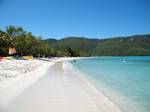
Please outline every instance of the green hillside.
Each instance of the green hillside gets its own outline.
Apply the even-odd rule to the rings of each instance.
[[[70,37],[62,39],[56,43],[51,46],[54,48],[64,48],[69,47],[74,49],[78,49],[82,51],[88,52],[92,52],[93,49],[98,45],[98,41],[100,40],[96,39],[88,39],[84,38],[80,37],[82,38],[78,37]]]
[[[8,56],[12,55],[17,56],[32,55],[36,57],[42,57],[47,56],[45,57],[58,56],[86,56],[137,56],[150,55],[150,34],[144,35],[136,35],[125,37],[117,37],[105,39],[92,39],[81,37],[70,37],[64,38],[59,40],[51,38],[43,40],[39,37],[32,34],[32,33],[25,30],[21,27],[17,27],[9,25],[4,31],[0,31],[0,56]],[[13,54],[9,54],[9,49],[12,48],[16,50],[17,51]]]
[[[57,41],[56,39],[45,39],[47,40],[42,40],[44,43],[52,45],[51,44],[58,42]]]
[[[136,35],[136,36],[117,38],[108,39],[104,40],[106,41],[100,42],[96,48],[96,52],[100,55],[150,55],[150,35]]]
[[[131,55],[150,55],[150,35],[133,35],[135,36],[123,37],[114,38],[104,39],[91,39],[80,37],[69,37],[59,40],[52,41],[55,39],[51,39],[43,40],[50,46],[48,47],[53,48],[57,50],[68,48],[75,49],[79,52],[80,52],[80,55],[84,55],[82,54],[89,56],[89,55],[91,56],[103,55],[112,56],[110,55],[117,56],[121,56],[126,55],[124,56]]]

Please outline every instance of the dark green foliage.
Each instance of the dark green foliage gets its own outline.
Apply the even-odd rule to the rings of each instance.
[[[70,37],[59,40],[50,44],[49,43],[49,47],[51,47],[57,50],[61,50],[63,51],[65,49],[70,48],[79,55],[76,56],[118,56],[143,55],[150,55],[150,35],[133,35],[135,36],[125,37],[114,38],[104,39],[89,39],[81,37]],[[67,53],[68,56],[71,56],[70,53]],[[67,52],[66,50],[65,52]],[[47,43],[48,45],[48,42]]]
[[[138,35],[134,36],[121,38],[117,38],[107,39],[102,42],[100,42],[96,48],[97,53],[100,55],[117,55],[121,56],[136,55],[150,55],[150,35]]]
[[[0,56],[7,56],[8,55],[8,51],[9,47],[10,47],[14,46],[12,44],[12,37],[10,36],[6,33],[2,31],[0,31]]]
[[[69,37],[59,40],[56,42],[52,44],[49,44],[49,46],[55,49],[59,50],[62,49],[60,50],[65,49],[69,49],[69,48],[73,50],[74,52],[74,56],[87,56],[92,55],[94,54],[94,50],[97,45],[99,42],[99,40],[97,39],[89,39],[81,37]],[[70,53],[68,53],[68,56],[70,56]]]
[[[150,35],[136,35],[128,37],[123,37],[104,39],[90,39],[82,37],[69,37],[59,40],[53,39],[49,39],[43,40],[41,39],[43,38],[32,35],[32,33],[26,31],[22,28],[21,27],[7,26],[5,33],[4,31],[0,31],[0,56],[8,56],[8,51],[9,47],[15,47],[17,52],[16,55],[20,56],[27,55],[32,55],[36,57],[39,56],[69,56],[73,57],[80,56],[123,56],[142,55],[150,55]]]
[[[9,47],[14,47],[16,49],[17,53],[15,55],[21,56],[26,55],[32,55],[36,57],[39,56],[49,56],[53,55],[53,56],[57,53],[53,54],[53,50],[48,47],[47,44],[43,43],[40,39],[32,35],[32,33],[24,31],[23,28],[19,27],[9,26],[8,28],[7,26],[6,32],[2,32],[1,30],[0,35],[0,56],[8,56],[8,51]]]
[[[45,42],[44,43],[48,44],[52,44],[57,42],[57,40],[55,39],[46,39],[41,41]]]
[[[7,27],[6,30],[7,34],[8,34],[13,37],[17,37],[26,33],[23,29],[24,28],[12,26],[11,25]]]

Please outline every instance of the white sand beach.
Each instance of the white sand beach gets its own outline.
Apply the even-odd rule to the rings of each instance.
[[[49,62],[41,61],[34,59],[36,60],[5,60],[0,62],[0,109],[5,107],[7,105],[16,97],[27,88],[38,80],[41,76],[45,75],[46,72],[49,67],[54,64],[53,62]]]
[[[27,64],[22,65],[22,63],[17,61],[13,63],[19,63],[12,65],[10,64],[14,62],[1,62],[0,68],[4,72],[0,72],[0,76],[2,74],[0,82],[0,112],[120,112],[120,109],[106,97],[91,84],[85,77],[81,76],[79,72],[73,69],[70,64],[66,61],[61,60],[70,60],[74,58],[63,58],[56,61],[48,62],[44,61],[34,60],[28,62],[24,62]],[[4,78],[5,74],[9,76],[9,78]],[[5,72],[7,69],[12,71]]]

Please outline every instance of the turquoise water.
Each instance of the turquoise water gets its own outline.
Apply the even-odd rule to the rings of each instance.
[[[73,65],[79,70],[83,72],[85,76],[89,78],[94,85],[119,107],[124,112],[150,112],[150,56],[143,56],[139,57],[102,57],[87,59],[83,59],[77,60],[77,62],[76,63],[72,62]]]

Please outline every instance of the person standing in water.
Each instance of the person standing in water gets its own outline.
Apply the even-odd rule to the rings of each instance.
[[[74,63],[76,63],[76,60],[74,58]]]

